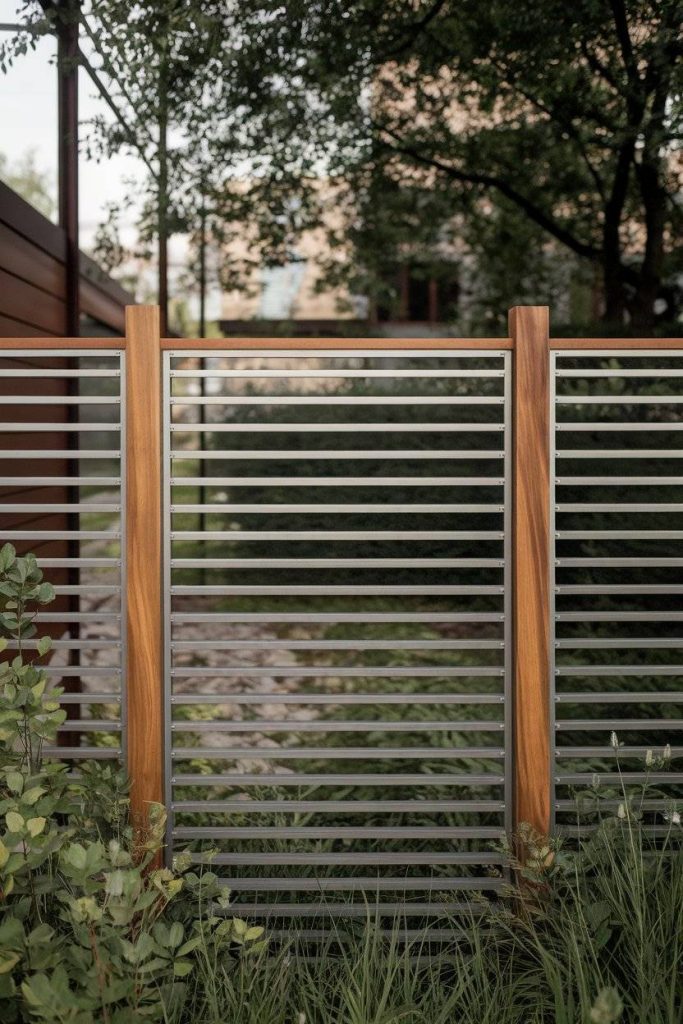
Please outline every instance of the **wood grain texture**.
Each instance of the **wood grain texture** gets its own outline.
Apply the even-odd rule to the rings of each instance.
[[[161,576],[161,483],[162,461],[161,421],[161,376],[158,307],[135,306],[126,308],[127,353],[126,358],[126,477],[127,637],[128,769],[131,781],[131,809],[135,826],[143,833],[147,825],[150,802],[161,802],[163,797],[163,728],[162,724],[163,672]]]
[[[414,338],[287,338],[283,337],[269,338],[250,338],[201,339],[162,339],[161,344],[162,350],[226,350],[271,349],[298,350],[381,349],[470,350],[504,350],[513,348],[510,338],[498,339],[474,338],[430,338],[426,339]]]
[[[550,767],[551,745],[549,718],[550,622],[549,572],[550,568],[549,506],[550,500],[549,465],[549,445],[550,405],[547,307],[514,307],[509,314],[509,332],[514,342],[513,425],[514,434],[513,451],[513,609],[515,755],[515,822],[528,822],[543,834],[549,830],[551,785]]]
[[[549,346],[552,351],[566,349],[570,350],[611,349],[679,349],[683,348],[683,338],[652,338],[636,339],[632,338],[622,339],[613,338],[603,339],[595,339],[579,338],[577,339],[551,339]]]
[[[0,350],[9,350],[24,349],[28,350],[47,349],[67,349],[80,350],[95,349],[119,351],[126,349],[126,338],[91,338],[81,337],[77,338],[61,337],[34,337],[16,336],[0,338]]]

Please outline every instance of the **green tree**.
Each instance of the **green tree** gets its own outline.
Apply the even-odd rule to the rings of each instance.
[[[513,207],[557,246],[601,270],[607,320],[622,324],[627,311],[637,328],[652,327],[658,298],[674,313],[674,282],[682,261],[675,243],[680,227],[680,170],[675,153],[681,137],[681,8],[679,0],[604,0],[495,2],[432,0],[374,0],[280,4],[245,0],[254,26],[240,58],[243,75],[259,66],[262,89],[285,96],[289,116],[282,129],[288,141],[281,163],[290,160],[294,139],[306,155],[313,144],[331,172],[347,179],[383,151],[386,165],[400,187],[449,190],[453,214]]]

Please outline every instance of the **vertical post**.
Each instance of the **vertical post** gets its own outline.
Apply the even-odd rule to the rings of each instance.
[[[131,781],[131,810],[135,827],[143,834],[148,821],[149,803],[163,801],[163,734],[162,713],[163,687],[161,489],[162,460],[160,315],[158,306],[132,306],[126,308],[126,398],[127,432],[126,494],[127,620],[128,754],[128,769]]]
[[[515,751],[515,821],[528,823],[541,832],[547,832],[550,826],[551,752],[549,697],[550,638],[551,634],[549,581],[550,563],[549,513],[550,507],[549,454],[550,395],[549,382],[549,315],[547,307],[529,306],[510,309],[509,331],[514,347],[513,422],[513,616]]]
[[[58,103],[59,157],[58,161],[59,223],[65,234],[66,245],[65,260],[66,302],[65,336],[76,337],[80,336],[80,278],[78,168],[78,72],[80,0],[61,0],[58,10]]]

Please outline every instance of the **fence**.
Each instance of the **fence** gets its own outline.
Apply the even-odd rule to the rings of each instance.
[[[57,639],[50,674],[67,684],[70,711],[60,755],[125,757],[131,775],[133,812],[142,823],[150,801],[164,801],[169,809],[169,849],[190,842],[199,861],[206,840],[219,848],[213,858],[237,893],[355,894],[380,887],[385,912],[410,895],[413,916],[441,913],[429,894],[499,886],[503,858],[493,844],[517,822],[571,829],[572,786],[592,780],[596,764],[608,783],[617,760],[610,733],[619,733],[621,777],[636,784],[648,777],[679,787],[683,775],[641,766],[647,750],[663,751],[680,725],[680,574],[683,534],[680,463],[683,340],[549,340],[546,308],[516,307],[507,339],[165,340],[155,307],[129,307],[125,339],[3,339],[0,343],[3,388],[0,537],[37,553],[50,577],[58,572],[59,605],[39,616]],[[278,902],[278,914],[318,914],[320,904]],[[338,904],[335,913],[365,914],[363,903]],[[632,623],[649,623],[635,640]]]

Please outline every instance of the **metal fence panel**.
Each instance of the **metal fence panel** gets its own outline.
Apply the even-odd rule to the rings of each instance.
[[[60,731],[58,745],[46,753],[74,761],[87,758],[125,760],[126,732],[126,694],[123,682],[126,637],[125,606],[125,353],[116,351],[59,349],[57,341],[54,349],[3,349],[0,353],[0,467],[0,541],[13,543],[19,554],[35,553],[47,579],[55,582],[57,599],[34,616],[39,635],[46,633],[53,638],[53,650],[46,667],[50,684],[66,688],[61,700],[69,716]]]
[[[407,913],[433,922],[461,904],[465,892],[498,889],[504,880],[505,857],[496,847],[511,822],[510,487],[510,353],[503,351],[345,350],[230,351],[164,353],[164,562],[166,782],[170,852],[188,848],[196,861],[211,861],[249,916],[365,916],[369,904],[381,914]]]
[[[683,555],[683,502],[682,447],[683,352],[672,350],[595,350],[551,352],[553,439],[551,474],[554,490],[550,521],[555,544],[552,577],[554,633],[552,722],[554,735],[554,810],[557,826],[571,834],[596,804],[589,796],[578,806],[573,788],[595,786],[595,799],[611,812],[630,797],[636,810],[656,810],[671,817],[674,799],[681,797],[680,705],[683,701],[683,638],[680,602]],[[660,790],[642,804],[642,786],[648,783]]]

